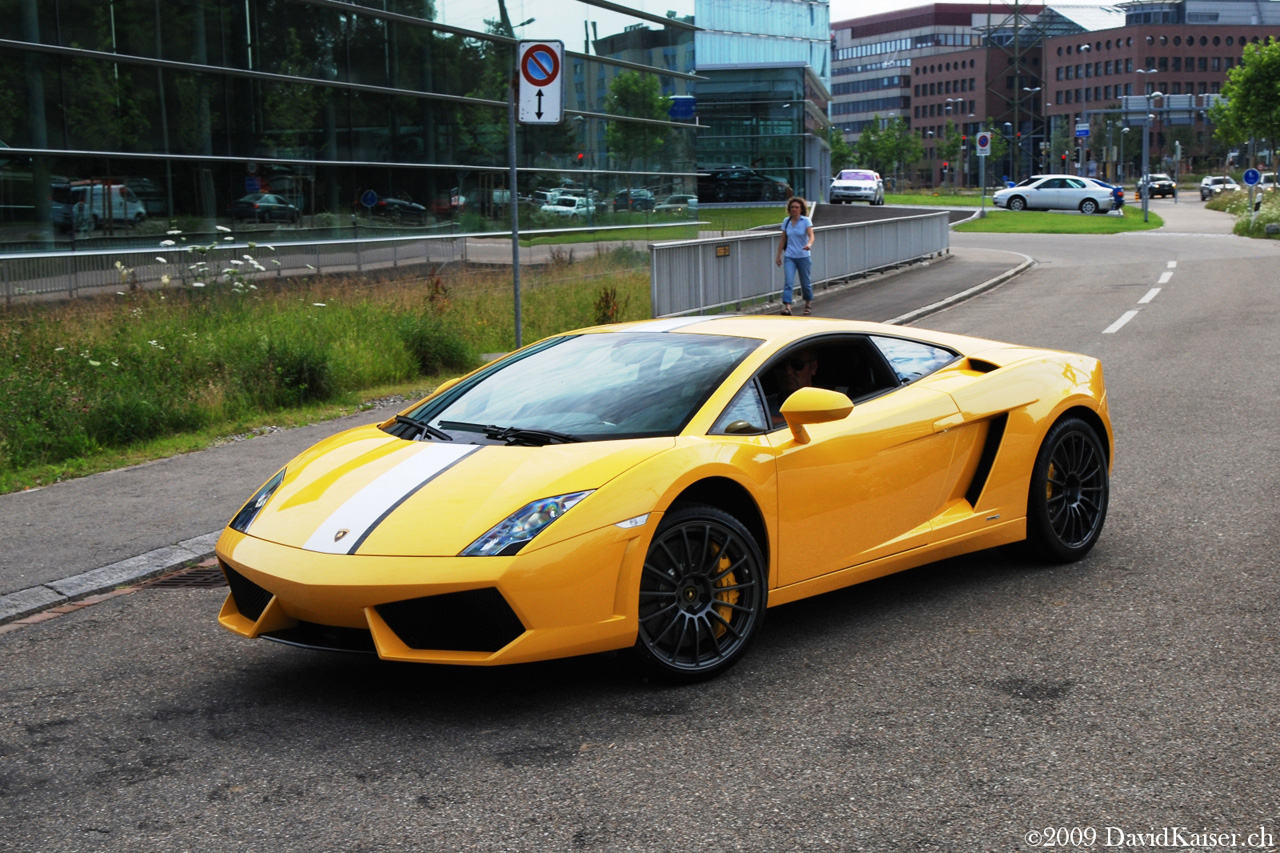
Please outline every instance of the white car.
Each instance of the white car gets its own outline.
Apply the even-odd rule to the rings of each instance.
[[[1241,188],[1230,176],[1211,176],[1204,177],[1200,185],[1200,196],[1202,201],[1207,200],[1225,191],[1237,191]]]
[[[1011,187],[999,190],[992,195],[994,205],[1013,211],[1030,210],[1078,210],[1085,214],[1107,213],[1113,209],[1113,189],[1086,178],[1061,174],[1033,176]]]
[[[884,191],[883,182],[880,175],[874,171],[861,169],[847,169],[839,172],[835,177],[829,189],[828,200],[831,204],[865,201],[873,205],[884,205]]]
[[[575,218],[586,215],[591,212],[591,204],[586,197],[562,195],[551,202],[541,206],[542,213],[549,213],[570,218]]]

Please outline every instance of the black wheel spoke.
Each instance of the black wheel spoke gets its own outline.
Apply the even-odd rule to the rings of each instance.
[[[669,675],[693,678],[709,675],[731,664],[748,644],[763,614],[766,594],[762,558],[754,542],[733,516],[709,507],[675,512],[654,538],[640,574],[638,649],[648,653],[649,660]]]

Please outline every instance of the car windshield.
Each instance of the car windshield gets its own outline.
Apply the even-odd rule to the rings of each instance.
[[[455,440],[472,442],[487,434],[492,441],[513,438],[511,431],[557,433],[562,439],[587,441],[629,437],[676,435],[737,364],[762,342],[755,339],[677,333],[625,332],[588,334],[549,340],[514,358],[499,363],[409,413],[408,417],[453,435]],[[485,434],[484,427],[499,428]]]
[[[866,171],[852,170],[844,170],[839,175],[839,180],[864,181],[873,181],[876,179],[874,173]]]

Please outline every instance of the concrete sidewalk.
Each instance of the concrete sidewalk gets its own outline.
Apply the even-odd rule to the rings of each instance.
[[[333,421],[290,430],[272,430],[206,450],[0,497],[0,516],[6,520],[0,536],[0,624],[22,618],[31,614],[199,562],[210,556],[221,529],[249,496],[288,460],[322,438],[350,427],[386,419],[405,405],[397,401]],[[913,266],[817,294],[813,309],[818,316],[909,322],[997,284],[1028,267],[1032,260],[1016,253],[977,249],[955,249],[942,260]]]

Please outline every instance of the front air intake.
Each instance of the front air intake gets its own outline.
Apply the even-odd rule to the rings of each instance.
[[[237,609],[241,615],[255,622],[260,618],[263,612],[273,597],[272,593],[254,583],[237,572],[224,562],[218,561],[225,576]]]
[[[494,587],[413,599],[379,605],[375,609],[391,629],[408,647],[418,650],[497,652],[525,631],[524,626],[498,590]]]

